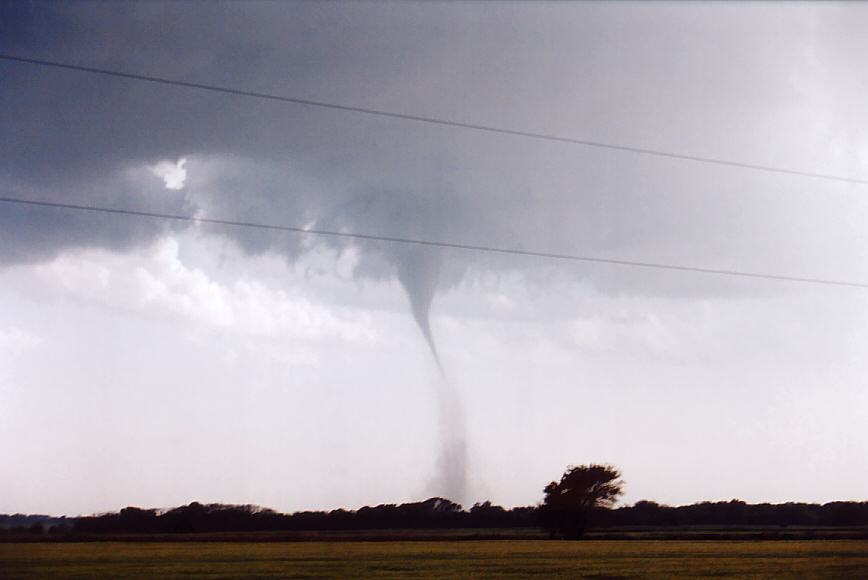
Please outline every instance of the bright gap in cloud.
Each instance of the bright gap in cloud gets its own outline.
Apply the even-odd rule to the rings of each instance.
[[[187,174],[186,165],[187,159],[182,157],[175,162],[165,160],[149,167],[153,174],[161,178],[164,182],[166,189],[173,190],[181,190],[185,185]]]

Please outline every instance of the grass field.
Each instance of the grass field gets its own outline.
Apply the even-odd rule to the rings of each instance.
[[[569,541],[499,541],[375,542],[174,542],[14,543],[0,544],[0,578],[59,578],[68,579],[101,577],[117,579],[148,578],[416,578],[660,578],[824,578],[837,580],[868,578],[868,540],[800,541]]]

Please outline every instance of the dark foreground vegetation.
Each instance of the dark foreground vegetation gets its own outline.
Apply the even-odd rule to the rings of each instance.
[[[539,529],[543,524],[541,507],[504,508],[485,502],[466,510],[456,503],[440,498],[432,498],[425,501],[397,505],[387,504],[353,510],[311,511],[285,514],[251,505],[191,504],[167,510],[127,507],[116,513],[74,518],[56,518],[34,515],[0,515],[0,534],[6,537],[35,536],[39,537],[111,534],[179,534],[221,532],[285,532],[414,529],[419,530],[458,529],[473,530]],[[726,502],[707,502],[675,507],[660,505],[650,501],[641,501],[632,506],[614,509],[598,508],[593,511],[589,530],[644,528],[664,529],[683,529],[699,527],[727,528],[744,530],[754,527],[852,528],[868,526],[868,502],[833,502],[822,505],[799,503],[771,504],[749,504],[734,500]]]

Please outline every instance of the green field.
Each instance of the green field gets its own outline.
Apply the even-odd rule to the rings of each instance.
[[[394,578],[413,577],[436,578],[638,578],[826,578],[834,580],[868,578],[868,540],[790,541],[574,541],[495,541],[372,542],[176,542],[0,543],[0,578],[190,578]]]

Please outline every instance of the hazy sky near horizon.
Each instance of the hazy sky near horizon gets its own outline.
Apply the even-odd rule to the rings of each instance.
[[[738,498],[754,502],[868,500],[868,290],[792,283],[393,245],[0,204],[0,465],[0,513],[82,514],[136,506],[171,506],[192,501],[259,504],[287,511],[419,500],[444,493],[440,441],[453,424],[438,417],[439,372],[411,312],[409,297],[432,293],[431,326],[447,379],[457,392],[466,426],[467,488],[461,503],[533,504],[569,463],[610,462],[624,470],[627,504],[644,498],[669,503]],[[742,271],[868,282],[868,187],[408,122],[0,61],[0,196]],[[267,93],[804,171],[868,178],[868,5],[851,3],[300,3],[0,2],[0,52]]]

